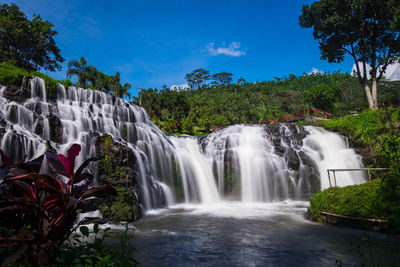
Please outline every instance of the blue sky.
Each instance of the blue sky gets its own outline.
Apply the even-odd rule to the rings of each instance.
[[[68,61],[83,56],[88,59],[88,63],[95,66],[104,73],[113,74],[118,70],[121,74],[122,82],[128,82],[132,84],[131,94],[136,95],[138,87],[143,84],[144,88],[160,88],[164,83],[168,86],[186,83],[184,76],[195,69],[202,67],[214,73],[224,71],[233,73],[234,81],[243,76],[248,82],[270,80],[274,77],[285,77],[291,73],[298,75],[310,72],[314,69],[327,72],[339,70],[350,73],[353,63],[349,57],[342,64],[331,64],[321,60],[317,42],[313,38],[311,29],[301,29],[297,22],[303,4],[310,4],[314,1],[288,0],[284,1],[274,0],[188,0],[184,1],[172,0],[111,1],[99,0],[95,1],[83,0],[9,0],[0,2],[6,3],[15,2],[30,19],[33,14],[40,14],[43,19],[52,22],[58,32],[56,41],[66,61],[61,72],[47,74],[57,79],[64,79]]]

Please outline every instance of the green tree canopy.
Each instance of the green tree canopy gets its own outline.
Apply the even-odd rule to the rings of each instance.
[[[81,57],[79,61],[75,60],[69,61],[68,65],[67,78],[71,78],[75,74],[78,78],[78,83],[81,87],[88,88],[90,83],[90,88],[108,93],[111,93],[121,98],[125,96],[129,98],[131,97],[128,91],[131,87],[130,83],[121,84],[120,73],[116,72],[115,76],[105,74],[97,70],[97,68],[92,65],[87,65],[87,58]]]
[[[52,29],[54,25],[47,21],[43,21],[39,15],[34,15],[32,20],[29,20],[24,13],[20,10],[16,4],[7,5],[3,3],[0,7],[0,62],[9,62],[19,67],[32,71],[36,71],[41,68],[52,71],[59,70],[64,59],[60,54],[60,50],[56,45],[53,37],[58,33]]]
[[[346,54],[350,54],[353,59],[356,67],[356,74],[359,81],[365,90],[370,109],[378,109],[378,84],[386,70],[387,66],[395,62],[399,59],[400,47],[398,18],[400,7],[400,1],[396,0],[321,0],[315,2],[311,5],[303,5],[302,14],[299,18],[300,26],[306,28],[313,28],[313,32],[314,38],[319,40],[321,54],[323,59],[333,62],[338,63],[343,61]],[[368,66],[371,68],[368,74]]]
[[[306,103],[310,104],[311,105],[316,108],[327,111],[330,111],[333,106],[334,101],[335,103],[336,95],[337,95],[334,89],[326,85],[322,84],[313,86],[311,90],[307,90],[303,92],[303,97]]]
[[[217,73],[212,75],[212,79],[219,85],[229,86],[232,81],[232,73],[222,72],[221,73]]]
[[[87,65],[87,59],[83,57],[81,57],[79,61],[75,60],[72,60],[68,62],[67,78],[71,78],[75,74],[78,78],[78,82],[80,86],[86,88],[88,84],[88,80],[89,81],[94,85],[95,85],[97,77],[96,78],[98,70],[93,66],[91,65]]]
[[[210,72],[202,68],[199,68],[190,73],[186,74],[185,78],[188,82],[189,86],[193,89],[200,89],[206,81],[207,82],[210,78]]]

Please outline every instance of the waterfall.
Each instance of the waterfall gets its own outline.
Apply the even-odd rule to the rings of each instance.
[[[199,138],[187,136],[167,136],[151,123],[144,109],[125,100],[94,90],[84,89],[72,86],[67,89],[59,84],[56,96],[52,98],[47,94],[44,81],[39,78],[33,78],[26,88],[0,87],[0,148],[15,161],[22,159],[25,154],[30,160],[44,153],[47,140],[60,153],[64,153],[74,143],[79,143],[83,147],[76,166],[90,156],[99,155],[98,138],[107,135],[112,136],[112,141],[130,151],[136,174],[135,183],[140,201],[146,210],[180,202],[212,204],[228,200],[247,202],[264,202],[281,201],[287,199],[306,199],[319,190],[328,187],[327,168],[362,168],[361,159],[341,136],[316,127],[302,127],[288,123],[260,125],[234,125]],[[340,186],[360,183],[366,178],[360,173],[341,173],[336,176]],[[97,177],[96,184],[101,182],[95,166],[91,170]]]

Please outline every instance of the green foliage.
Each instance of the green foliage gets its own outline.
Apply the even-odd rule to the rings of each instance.
[[[224,86],[229,86],[232,81],[232,73],[222,72],[221,73],[217,73],[212,75],[212,80],[214,80],[217,85]]]
[[[32,71],[36,71],[41,68],[53,71],[62,69],[60,64],[65,60],[60,54],[60,50],[56,45],[54,38],[57,32],[52,29],[54,25],[47,21],[43,21],[39,15],[34,15],[32,20],[29,20],[24,13],[20,10],[16,4],[2,4],[0,7],[0,29],[1,33],[0,38],[0,62],[8,62],[19,67]]]
[[[331,213],[360,218],[364,218],[387,219],[387,213],[382,207],[380,192],[382,179],[376,179],[372,181],[361,185],[348,186],[343,188],[336,187],[327,189],[313,196],[310,200],[310,211],[314,220],[321,221],[321,217],[320,213],[322,211]]]
[[[61,248],[60,255],[56,260],[56,264],[61,266],[86,267],[101,267],[124,266],[137,266],[138,262],[132,257],[132,254],[135,249],[129,242],[130,238],[129,233],[130,229],[126,223],[125,226],[125,230],[121,235],[119,244],[115,244],[115,242],[109,227],[101,229],[98,224],[94,224],[91,232],[88,227],[84,226],[79,227],[80,233],[73,234],[72,238],[65,243]]]
[[[87,59],[83,57],[81,57],[79,61],[75,60],[72,60],[68,62],[67,78],[71,78],[75,74],[78,78],[78,85],[84,88],[88,88],[87,87],[89,81],[93,81],[96,74],[97,70],[94,66],[90,65],[87,65]]]
[[[321,125],[331,130],[347,133],[351,139],[356,139],[371,147],[375,155],[381,158],[382,163],[386,165],[381,167],[390,167],[399,173],[400,169],[400,137],[400,131],[399,127],[400,123],[400,108],[384,108],[376,111],[368,110],[363,112],[355,116],[348,116],[340,119],[320,122]]]
[[[210,76],[210,72],[202,68],[199,68],[190,73],[186,74],[185,78],[188,82],[189,86],[194,90],[199,89],[209,80]]]
[[[310,200],[310,211],[313,220],[322,222],[321,212],[325,212],[347,216],[366,219],[377,219],[388,220],[390,224],[390,229],[396,231],[400,230],[400,175],[390,174],[381,179],[376,179],[360,185],[347,186],[342,188],[336,187],[327,189],[314,195]]]
[[[117,193],[114,188],[108,185],[95,187],[88,187],[93,180],[93,175],[83,171],[90,162],[98,158],[90,158],[85,161],[75,170],[75,160],[81,149],[80,145],[74,144],[67,150],[67,157],[47,150],[45,154],[48,166],[54,175],[39,174],[44,157],[43,155],[29,162],[21,161],[14,164],[0,149],[1,159],[3,163],[1,174],[0,193],[0,241],[0,248],[6,248],[0,251],[2,258],[2,267],[15,262],[31,263],[35,266],[41,266],[45,264],[52,264],[64,241],[68,239],[73,230],[78,215],[88,203],[88,198],[114,197]],[[61,174],[69,179],[67,183],[60,179]],[[86,218],[78,223],[89,222],[94,218]],[[84,235],[86,228],[81,228]]]
[[[133,203],[136,199],[131,191],[123,187],[119,187],[117,190],[118,194],[116,199],[112,201],[111,206],[104,204],[100,206],[100,210],[103,215],[104,216],[112,221],[119,222],[123,221],[127,222],[131,222],[135,220],[135,212],[133,206],[137,203]]]
[[[84,88],[90,88],[103,91],[107,93],[111,93],[118,97],[122,97],[126,96],[130,98],[130,95],[128,91],[131,87],[130,83],[121,84],[120,77],[120,73],[118,72],[113,76],[105,74],[97,70],[97,68],[92,65],[87,65],[87,58],[81,57],[79,61],[75,60],[72,60],[68,62],[67,78],[70,78],[75,75],[78,77],[78,85]]]
[[[336,63],[342,62],[346,54],[350,54],[356,65],[356,73],[360,83],[366,89],[369,105],[371,109],[378,109],[377,96],[372,93],[373,89],[377,90],[377,85],[383,76],[387,66],[397,61],[400,50],[397,19],[400,8],[400,2],[395,0],[365,1],[353,0],[347,1],[325,0],[319,0],[310,5],[303,5],[302,14],[299,18],[300,25],[304,28],[313,28],[313,34],[315,39],[319,40],[321,54],[323,59]],[[371,69],[367,71],[366,65]],[[370,77],[372,81],[372,89],[370,82]],[[364,66],[359,67],[358,63]]]
[[[46,93],[49,99],[53,99],[56,98],[57,94],[58,81],[48,76],[38,72],[29,71],[4,62],[0,64],[0,84],[5,85],[12,85],[21,86],[24,76],[26,81],[34,77],[38,77],[42,78],[45,82],[46,88]]]
[[[152,121],[166,133],[183,134],[206,134],[220,127],[238,123],[256,123],[272,121],[284,114],[303,110],[311,106],[330,111],[333,115],[340,116],[365,109],[368,105],[365,98],[363,89],[359,84],[356,78],[346,74],[336,72],[329,74],[306,74],[297,77],[292,74],[287,78],[277,78],[273,81],[267,81],[252,83],[246,83],[244,79],[240,79],[237,84],[222,85],[218,83],[204,84],[197,90],[173,90],[166,88],[161,90],[153,89],[142,90],[135,102],[140,103],[147,111]],[[392,86],[392,82],[387,84],[394,87],[386,92],[395,92],[400,86]]]
[[[0,63],[0,84],[5,85],[12,85],[21,86],[24,76],[30,76],[29,72],[23,69],[19,68],[7,63],[3,62],[4,63]]]
[[[321,84],[311,88],[311,90],[307,90],[303,92],[303,95],[305,102],[319,109],[327,111],[331,111],[334,102],[337,94],[335,90],[327,85]]]

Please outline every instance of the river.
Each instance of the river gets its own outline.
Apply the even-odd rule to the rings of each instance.
[[[176,205],[169,209],[149,211],[146,216],[134,224],[135,229],[132,241],[137,250],[133,256],[144,266],[335,266],[338,260],[345,266],[359,266],[363,263],[370,267],[372,262],[381,266],[398,266],[400,262],[400,237],[383,234],[333,226],[311,222],[306,218],[308,202],[296,201],[286,201],[275,203],[257,203],[227,202],[209,206],[195,205]]]

